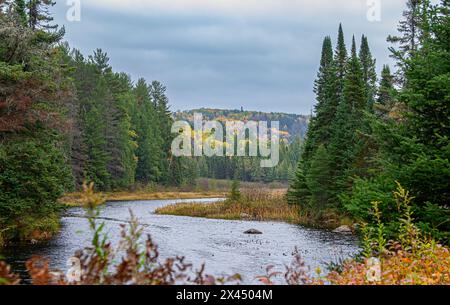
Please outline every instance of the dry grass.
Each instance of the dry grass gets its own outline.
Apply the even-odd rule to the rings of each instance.
[[[153,192],[137,191],[135,192],[112,192],[103,194],[105,201],[113,202],[116,201],[131,201],[169,199],[189,199],[212,198],[222,198],[226,196],[226,194],[222,192]],[[81,192],[74,193],[68,194],[59,200],[59,202],[68,206],[81,206],[83,201]]]
[[[236,202],[232,202],[229,200],[222,202],[210,204],[198,203],[185,203],[175,204],[155,210],[157,214],[197,217],[215,219],[238,220],[275,221],[281,221],[298,224],[302,222],[301,215],[297,206],[289,206],[284,198],[285,190],[243,190],[242,199]]]
[[[334,229],[342,225],[352,225],[353,221],[335,209],[323,211],[319,215],[303,210],[297,205],[289,205],[285,199],[286,189],[243,189],[242,191],[242,197],[240,201],[233,202],[229,200],[222,202],[210,204],[198,203],[181,203],[168,206],[156,210],[156,214],[179,216],[185,216],[217,219],[236,220],[275,221],[280,221],[312,227],[328,229]]]

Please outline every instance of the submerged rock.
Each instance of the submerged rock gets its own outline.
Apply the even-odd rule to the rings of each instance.
[[[339,227],[332,232],[336,233],[347,234],[351,234],[353,233],[352,229],[348,226],[346,225],[344,225]]]
[[[251,229],[246,231],[245,230],[244,234],[255,235],[264,234],[260,231],[255,229]]]

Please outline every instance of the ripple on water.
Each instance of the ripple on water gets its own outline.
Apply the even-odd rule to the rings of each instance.
[[[105,222],[108,234],[114,245],[119,241],[120,224],[129,222],[129,210],[131,209],[144,226],[144,232],[151,235],[158,245],[162,258],[178,255],[183,255],[190,262],[197,266],[206,263],[206,271],[211,274],[218,275],[239,273],[244,276],[245,283],[254,285],[256,276],[264,274],[266,266],[273,265],[280,271],[284,270],[284,266],[291,263],[295,247],[312,269],[319,267],[324,268],[328,262],[336,261],[359,252],[358,241],[354,236],[342,235],[323,230],[315,230],[284,223],[270,222],[229,221],[209,219],[155,215],[155,209],[177,202],[201,202],[208,203],[221,199],[204,199],[202,200],[161,200],[109,203],[101,207],[100,219]],[[73,207],[62,221],[61,231],[53,240],[44,244],[31,246],[17,245],[4,250],[3,255],[16,271],[24,275],[25,271],[24,262],[34,254],[49,258],[54,268],[65,270],[67,260],[77,250],[90,244],[90,230],[82,209]],[[257,229],[264,234],[251,236],[242,233],[249,229]]]

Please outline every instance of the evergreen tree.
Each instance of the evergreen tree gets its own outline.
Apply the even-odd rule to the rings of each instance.
[[[57,3],[51,0],[28,0],[29,28],[36,29],[43,28],[47,30],[54,29],[58,26],[49,24],[54,20],[50,14],[49,9]]]
[[[316,107],[316,115],[311,122],[301,156],[300,167],[293,182],[290,187],[288,198],[290,202],[302,202],[309,198],[311,193],[305,177],[308,177],[317,149],[322,145],[326,147],[336,140],[337,135],[340,131],[336,130],[337,122],[340,108],[342,118],[338,121],[346,120],[349,113],[342,101],[344,92],[345,79],[347,71],[347,53],[342,25],[340,23],[338,33],[338,39],[333,59],[331,39],[326,37],[323,44],[321,64],[315,86],[318,103]],[[330,158],[329,165],[333,164]],[[329,173],[334,173],[331,169]],[[323,185],[323,190],[327,187]],[[295,196],[301,196],[296,199]],[[305,189],[298,189],[301,187]]]
[[[331,160],[331,174],[333,178],[332,198],[335,202],[339,194],[346,190],[349,186],[349,175],[348,171],[353,163],[356,153],[357,147],[361,144],[357,136],[357,131],[363,128],[363,112],[367,109],[365,89],[362,70],[360,62],[356,52],[356,43],[353,36],[351,57],[348,62],[342,101],[339,106],[333,126],[334,132],[332,141],[328,150]]]
[[[106,137],[109,141],[107,150],[111,157],[110,162],[108,167],[111,177],[114,177],[112,184],[112,188],[124,188],[132,186],[135,182],[136,158],[134,153],[136,148],[136,134],[131,119],[131,112],[135,104],[134,96],[132,93],[132,85],[129,76],[123,73],[115,73],[109,75],[108,79],[109,87],[112,97],[111,103],[107,112],[112,115],[110,120],[110,124],[106,131]]]
[[[239,182],[237,179],[233,179],[230,192],[229,199],[230,200],[233,202],[237,202],[241,199],[240,186]]]
[[[391,35],[387,38],[387,41],[393,44],[397,44],[398,48],[393,46],[389,48],[391,55],[396,61],[399,68],[399,74],[398,81],[403,84],[404,78],[404,73],[406,68],[404,65],[406,59],[412,56],[420,43],[422,18],[421,7],[425,0],[406,0],[407,9],[403,13],[403,20],[401,20],[397,29],[401,36]]]
[[[337,89],[336,87],[339,103],[341,100],[344,87],[344,78],[346,73],[347,61],[347,52],[344,35],[343,31],[342,24],[339,25],[338,35],[337,46],[336,45],[334,64],[335,62],[335,72],[337,79]]]
[[[14,0],[13,9],[13,10],[18,16],[21,23],[25,26],[28,24],[28,18],[26,10],[27,9],[27,5],[25,0]]]
[[[171,133],[171,128],[173,121],[172,114],[169,108],[169,101],[166,95],[166,89],[161,83],[157,81],[153,81],[151,87],[151,98],[154,104],[157,116],[158,127],[162,142],[160,143],[161,151],[161,155],[159,167],[161,173],[160,182],[165,183],[170,183],[174,184],[175,180],[170,177],[171,172],[168,170],[171,166],[170,162],[175,160],[170,157],[171,144],[173,139],[173,135]],[[179,168],[177,165],[175,168]]]
[[[359,57],[362,67],[363,74],[363,78],[365,85],[365,90],[367,101],[367,108],[369,111],[373,111],[373,106],[375,101],[375,97],[377,88],[376,84],[377,80],[376,67],[376,60],[372,56],[369,45],[367,37],[363,34],[361,41],[361,45],[359,53]]]
[[[321,62],[317,78],[315,82],[315,89],[317,104],[315,108],[315,115],[311,120],[308,133],[303,152],[302,157],[306,162],[312,157],[319,145],[323,144],[327,145],[331,134],[331,123],[333,120],[337,109],[338,101],[335,95],[335,87],[336,77],[333,68],[333,54],[331,38],[326,36],[323,43]]]
[[[49,229],[50,234],[55,232],[55,226],[47,225],[46,220],[57,221],[56,216],[60,208],[56,200],[65,192],[71,190],[72,180],[65,148],[68,131],[66,122],[69,98],[72,94],[68,79],[68,71],[59,63],[63,55],[60,48],[55,48],[54,43],[60,40],[55,39],[50,42],[39,38],[51,34],[45,29],[37,30],[28,26],[24,21],[24,3],[20,1],[1,2],[0,7],[0,67],[1,73],[0,88],[0,219],[1,235],[9,239],[29,240],[32,231]],[[35,225],[38,219],[41,226]]]
[[[381,78],[378,90],[376,106],[376,110],[384,117],[391,111],[394,105],[394,99],[395,91],[394,82],[394,78],[388,65],[384,65],[381,74]]]
[[[28,10],[28,24],[30,28],[38,33],[35,41],[40,42],[54,43],[62,39],[65,33],[64,27],[59,28],[57,24],[51,24],[54,19],[50,13],[50,9],[57,3],[52,0],[28,0],[27,6]]]
[[[448,136],[450,132],[449,122],[450,112],[449,108],[450,84],[449,74],[450,68],[448,37],[450,30],[448,19],[449,11],[449,1],[444,1],[435,7],[425,3],[421,6],[422,13],[420,15],[423,19],[415,24],[415,33],[429,33],[425,35],[414,34],[410,31],[405,32],[404,42],[409,42],[407,51],[412,51],[406,56],[397,57],[405,80],[396,97],[396,103],[395,116],[384,117],[383,120],[372,120],[373,137],[376,141],[379,150],[376,160],[376,177],[359,180],[353,189],[352,195],[344,199],[344,203],[353,214],[368,220],[372,217],[366,208],[371,200],[382,200],[381,211],[391,226],[398,226],[396,213],[391,208],[394,203],[390,199],[396,180],[412,193],[414,214],[419,227],[445,243],[450,243],[449,225],[448,221],[450,214],[447,207],[449,206],[450,173]],[[391,88],[390,73],[385,69],[385,88]],[[407,24],[403,20],[402,25]]]
[[[105,134],[107,127],[105,119],[106,108],[103,102],[107,93],[107,89],[104,80],[99,80],[90,97],[90,104],[84,118],[85,130],[85,136],[84,140],[87,146],[88,160],[85,172],[85,178],[89,181],[94,182],[97,188],[105,190],[110,190],[110,173],[108,170],[108,165],[110,161],[110,156],[107,151],[107,141]]]
[[[161,175],[160,161],[162,157],[162,139],[159,128],[157,124],[158,123],[156,110],[150,96],[150,88],[144,79],[139,79],[134,89],[134,94],[136,98],[136,108],[133,116],[133,120],[137,135],[137,144],[136,155],[138,159],[138,163],[136,173],[136,180],[143,183],[158,182]]]
[[[298,169],[294,178],[291,184],[287,194],[287,200],[289,204],[297,204],[303,207],[309,207],[310,201],[311,193],[309,189],[303,169],[303,164],[299,163]]]
[[[311,198],[310,205],[317,211],[323,211],[327,207],[329,199],[330,182],[330,157],[325,147],[322,144],[318,149],[311,162],[311,165],[306,178],[306,182],[309,190],[311,194]]]

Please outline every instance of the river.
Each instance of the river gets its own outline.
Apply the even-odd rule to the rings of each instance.
[[[300,253],[312,270],[319,266],[324,270],[327,264],[351,256],[359,251],[357,237],[335,233],[325,230],[319,230],[278,222],[260,222],[217,220],[159,215],[153,214],[156,208],[179,202],[202,202],[207,204],[221,199],[203,199],[199,200],[161,200],[122,202],[110,202],[101,207],[100,216],[113,243],[117,243],[119,235],[120,225],[128,221],[130,208],[145,227],[144,233],[149,233],[158,245],[161,256],[163,258],[179,255],[185,256],[188,262],[198,266],[205,262],[207,274],[220,275],[239,273],[244,277],[244,284],[258,284],[254,277],[264,275],[266,266],[274,265],[277,270],[283,271],[285,265],[291,263],[293,250],[297,247]],[[84,210],[80,208],[70,208],[62,219],[61,231],[51,241],[38,245],[15,245],[3,250],[1,254],[12,267],[14,271],[26,277],[24,262],[34,254],[48,258],[51,262],[52,267],[66,271],[66,263],[75,251],[90,245],[91,233],[84,215]],[[249,229],[256,229],[264,233],[261,235],[247,235],[242,233]]]

